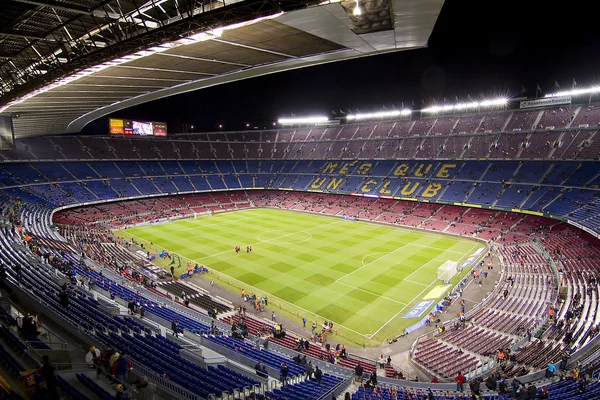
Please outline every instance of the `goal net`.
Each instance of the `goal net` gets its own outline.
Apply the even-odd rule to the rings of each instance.
[[[458,263],[455,261],[447,261],[438,268],[438,279],[443,281],[448,284],[452,278],[458,273]]]

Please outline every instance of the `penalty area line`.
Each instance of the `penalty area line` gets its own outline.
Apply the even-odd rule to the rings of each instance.
[[[412,304],[417,300],[432,286],[436,284],[438,281],[437,279],[426,287],[416,296],[404,307],[389,320],[374,333],[366,336],[370,339],[375,336],[384,328],[399,316],[408,306]],[[477,247],[476,243],[468,252],[464,253],[460,260],[468,258],[471,254],[470,253],[473,249]]]
[[[344,286],[370,294],[376,297],[380,298],[396,303],[404,305],[406,305],[406,303],[389,298],[375,293],[370,291],[366,290],[353,286],[340,282],[335,282],[337,283]]]

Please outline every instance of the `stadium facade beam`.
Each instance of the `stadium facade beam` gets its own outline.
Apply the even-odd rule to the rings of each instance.
[[[11,1],[21,3],[29,4],[37,6],[53,8],[53,9],[62,10],[75,13],[84,14],[89,14],[93,11],[88,8],[78,6],[74,4],[70,4],[62,3],[57,1],[49,0],[9,0]]]
[[[7,30],[4,30],[0,31],[0,36],[11,37],[29,39],[35,39],[37,40],[46,38],[44,36],[38,33],[34,32],[23,31]]]
[[[118,42],[103,48],[98,48],[83,56],[73,58],[67,63],[56,65],[53,69],[42,75],[34,77],[0,97],[0,107],[15,99],[42,87],[58,79],[65,77],[89,67],[151,47],[156,46],[200,32],[228,25],[247,21],[257,18],[296,10],[318,5],[321,0],[246,0],[196,14],[191,17],[183,18],[171,23],[124,39]]]

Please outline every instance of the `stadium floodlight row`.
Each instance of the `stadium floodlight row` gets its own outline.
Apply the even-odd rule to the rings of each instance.
[[[507,106],[509,102],[509,98],[501,98],[497,99],[493,99],[454,104],[434,105],[418,110],[422,113],[427,114],[433,114],[443,112],[474,110],[486,110],[497,108],[503,108]],[[404,109],[400,110],[395,110],[366,113],[347,114],[344,118],[349,121],[358,121],[372,119],[384,119],[402,116],[410,116],[413,111],[409,109]],[[282,125],[295,125],[319,123],[327,122],[328,118],[324,116],[307,116],[309,117],[286,118],[281,118],[277,121]]]
[[[487,355],[499,348],[518,347],[517,364],[508,371],[517,373],[522,366],[541,368],[547,363],[559,361],[563,349],[593,347],[598,339],[598,274],[600,211],[598,162],[592,152],[600,141],[596,138],[600,114],[597,107],[572,106],[418,120],[349,125],[332,128],[296,129],[242,133],[212,133],[177,136],[158,141],[126,138],[82,137],[45,137],[19,141],[15,150],[0,152],[0,204],[20,217],[0,226],[0,259],[10,266],[9,279],[15,290],[24,291],[69,322],[104,343],[127,349],[155,370],[178,369],[171,361],[180,360],[175,344],[166,344],[172,352],[163,360],[152,360],[140,345],[159,346],[152,336],[131,337],[132,326],[113,329],[107,317],[87,295],[75,297],[73,311],[61,312],[59,302],[43,300],[40,295],[53,299],[60,289],[47,267],[24,249],[15,222],[19,218],[26,233],[45,251],[76,261],[82,243],[108,264],[128,258],[127,250],[109,240],[105,227],[136,225],[159,219],[184,218],[199,214],[261,207],[290,209],[419,228],[493,241],[506,272],[513,278],[510,295],[502,294],[506,282],[501,282],[481,306],[468,315],[469,323],[460,338],[450,330],[416,341],[412,361],[429,374],[451,379],[459,367],[475,374],[490,370],[496,363]],[[228,355],[242,347],[253,361],[265,362],[276,376],[282,353],[258,352],[232,337],[216,338],[205,334],[211,319],[176,305],[158,308],[162,288],[142,292],[150,313],[167,321],[177,316],[187,332],[200,338],[202,344]],[[103,279],[84,268],[76,267],[79,274],[99,279],[99,289],[124,300],[137,294],[112,275]],[[218,389],[233,390],[244,381],[224,387],[209,381],[198,383],[184,370],[175,383],[204,397]],[[463,144],[459,155],[477,147],[483,156],[466,159],[439,156],[452,139]],[[361,158],[356,154],[368,154],[365,143],[371,141],[394,145],[394,156]],[[336,376],[327,385],[327,390],[339,386],[349,373],[324,364],[325,371]],[[566,326],[544,329],[549,305],[559,320],[572,319]],[[533,330],[539,335],[541,345],[523,342],[523,332]],[[347,160],[341,151],[328,160],[326,148],[352,148]],[[197,299],[200,310],[219,301],[209,296]],[[421,160],[414,157],[430,148],[437,156]],[[560,283],[568,289],[562,303],[557,304]],[[325,358],[324,350],[309,346],[309,354]],[[539,150],[542,160],[517,159],[524,154],[533,155]],[[21,263],[27,272],[22,279],[12,267]],[[53,213],[56,223],[64,223],[60,234],[51,228]],[[393,157],[409,146],[412,152],[405,158]],[[260,333],[263,321],[250,321]],[[114,216],[96,224],[97,215]],[[294,392],[300,398],[310,383]],[[375,362],[365,361],[366,368],[375,370]],[[295,344],[281,340],[282,350]],[[456,346],[461,346],[463,354],[455,357]],[[564,157],[570,147],[574,159]],[[398,126],[397,137],[389,135]],[[559,159],[552,157],[561,148]],[[83,315],[82,308],[94,311]],[[308,233],[297,240],[308,240]],[[266,150],[270,157],[259,156]]]

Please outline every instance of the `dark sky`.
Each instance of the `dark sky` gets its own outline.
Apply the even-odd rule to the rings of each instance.
[[[447,100],[483,95],[488,97],[500,94],[515,97],[520,95],[522,84],[526,87],[528,96],[534,96],[538,82],[544,92],[553,91],[555,79],[563,88],[570,87],[574,78],[580,87],[595,81],[595,74],[600,66],[600,31],[597,27],[597,15],[581,3],[562,3],[533,1],[447,0],[431,35],[428,48],[369,57],[271,75],[175,96],[118,112],[114,116],[133,119],[167,121],[171,133],[182,131],[183,124],[195,124],[195,131],[214,131],[221,123],[224,130],[245,129],[246,122],[263,128],[281,116],[331,113],[333,109],[372,111],[386,107],[416,104]],[[108,128],[105,117],[87,126],[84,132],[105,134]]]

